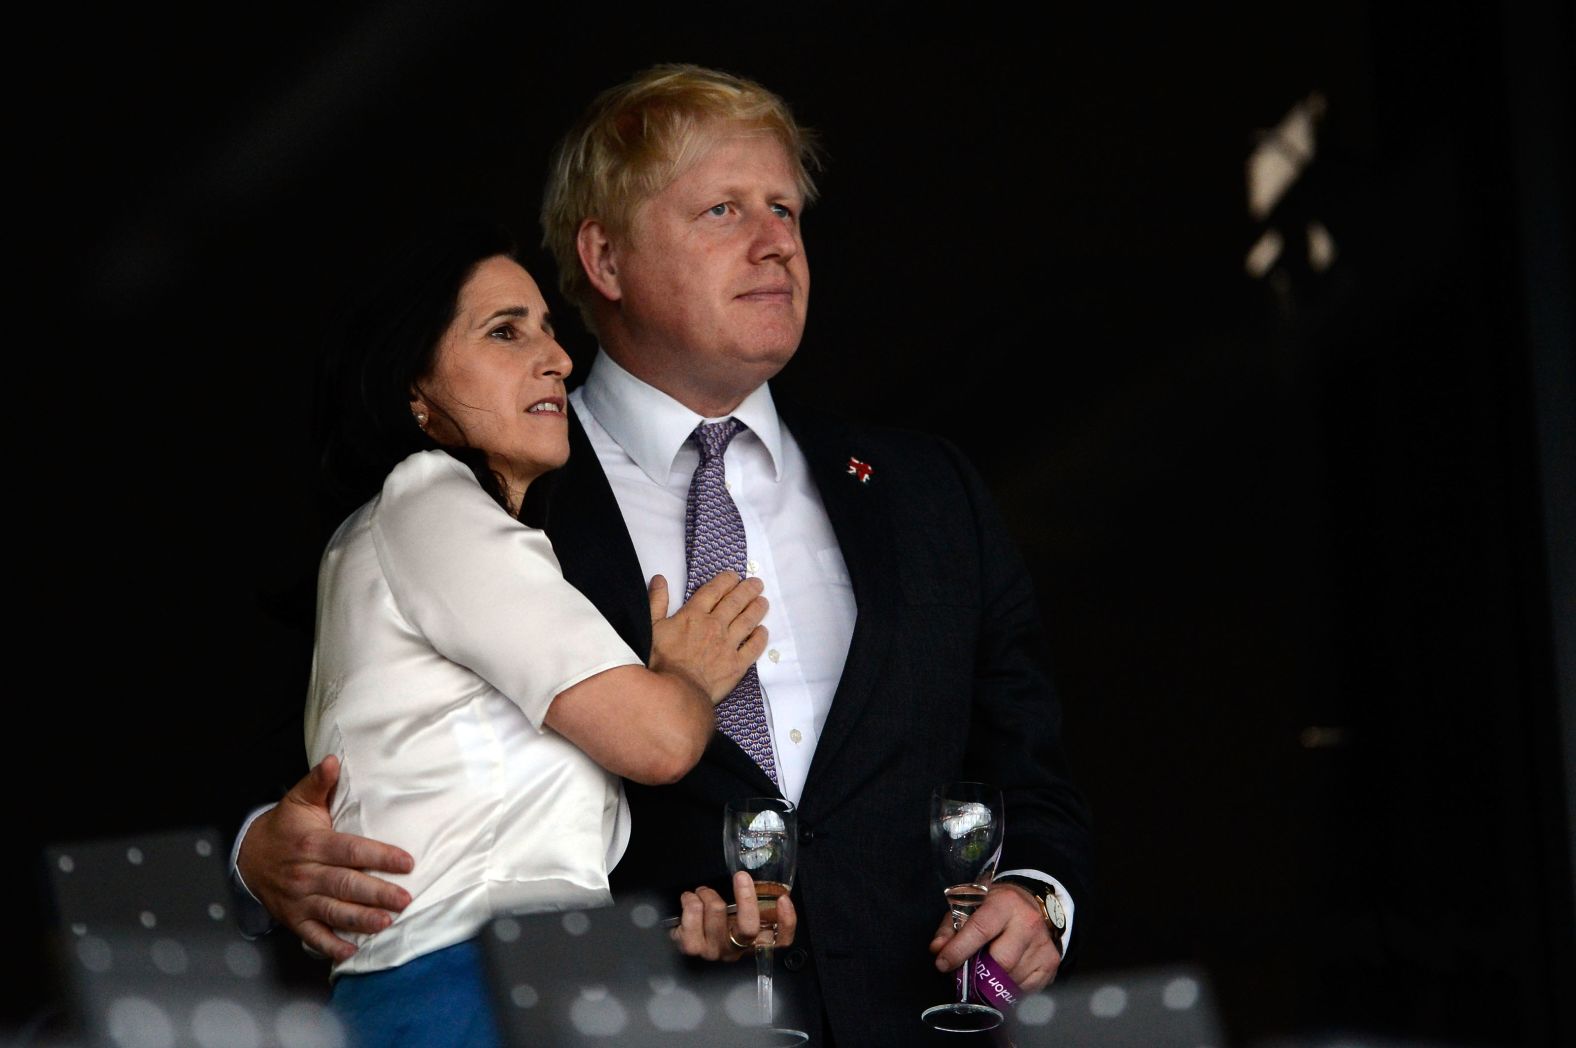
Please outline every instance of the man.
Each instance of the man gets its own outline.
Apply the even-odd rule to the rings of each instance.
[[[681,949],[710,960],[743,954],[717,886],[728,883],[718,839],[723,804],[732,797],[780,793],[800,808],[797,942],[781,956],[782,991],[808,1009],[813,1043],[916,1044],[924,1035],[918,1012],[947,998],[950,972],[982,946],[1026,992],[1051,981],[1070,941],[1073,901],[1087,890],[1087,813],[1063,772],[1056,701],[1036,658],[1042,638],[1030,583],[977,475],[948,444],[930,438],[857,426],[775,402],[766,384],[799,348],[810,278],[799,218],[813,194],[806,138],[779,98],[748,81],[695,67],[657,67],[600,96],[559,149],[543,207],[544,238],[558,260],[563,292],[580,306],[602,347],[586,383],[574,393],[570,464],[554,478],[544,521],[566,573],[639,653],[650,650],[650,622],[643,580],[657,573],[699,584],[710,524],[694,522],[725,502],[721,517],[747,570],[765,581],[771,649],[718,714],[724,726],[697,767],[673,787],[629,788],[634,836],[614,875],[615,890],[651,889],[682,897]],[[322,804],[333,783],[333,766],[318,768],[242,835],[239,871],[272,911],[318,949],[340,956],[349,947],[332,930],[377,931],[408,901],[402,890],[360,870],[408,871],[412,858],[392,846],[331,833]],[[959,778],[992,782],[1004,790],[1007,834],[997,883],[970,922],[954,936],[931,863],[926,814],[931,787]]]

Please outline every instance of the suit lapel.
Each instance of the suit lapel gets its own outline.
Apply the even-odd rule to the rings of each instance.
[[[805,455],[849,572],[857,609],[856,622],[843,672],[814,754],[800,804],[808,820],[820,819],[839,798],[840,780],[834,769],[851,766],[840,759],[840,751],[856,739],[855,731],[878,682],[891,645],[894,616],[887,611],[897,602],[898,566],[892,543],[890,502],[874,472],[866,482],[850,471],[850,458],[868,462],[872,456],[856,432],[841,423],[812,420],[787,405],[779,404],[779,411]]]
[[[538,518],[551,539],[566,579],[591,601],[639,656],[649,658],[651,639],[649,605],[637,556],[607,478],[576,414],[570,409],[570,459],[565,466],[542,480],[549,481],[539,497],[532,499],[542,481],[528,488],[526,513]]]

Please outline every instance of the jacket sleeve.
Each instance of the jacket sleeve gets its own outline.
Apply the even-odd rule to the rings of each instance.
[[[1003,520],[978,473],[955,447],[943,444],[962,485],[974,523],[975,554],[981,606],[964,773],[1002,787],[1006,809],[1006,836],[1000,869],[1035,869],[1056,878],[1079,904],[1087,901],[1092,873],[1090,818],[1085,800],[1071,782],[1061,736],[1061,706],[1049,674],[1047,644],[1032,580]]]

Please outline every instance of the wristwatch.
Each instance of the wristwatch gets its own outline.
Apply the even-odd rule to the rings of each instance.
[[[1059,952],[1063,950],[1063,940],[1067,924],[1066,912],[1052,885],[1048,882],[1024,875],[1007,875],[995,878],[992,884],[1009,884],[1022,888],[1031,895],[1039,905],[1052,941]]]

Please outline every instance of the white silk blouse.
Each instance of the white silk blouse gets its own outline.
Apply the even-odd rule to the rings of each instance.
[[[359,951],[334,967],[334,975],[382,970],[472,937],[493,914],[579,908],[609,902],[608,873],[628,843],[629,819],[619,779],[542,723],[556,694],[607,669],[643,664],[587,599],[565,581],[545,533],[517,522],[484,492],[469,468],[440,450],[411,455],[391,472],[380,493],[340,525],[323,556],[318,585],[316,643],[305,721],[310,760],[337,754],[342,770],[330,807],[336,830],[398,844],[416,860],[410,875],[379,875],[408,889],[414,901],[381,933],[349,936]]]

